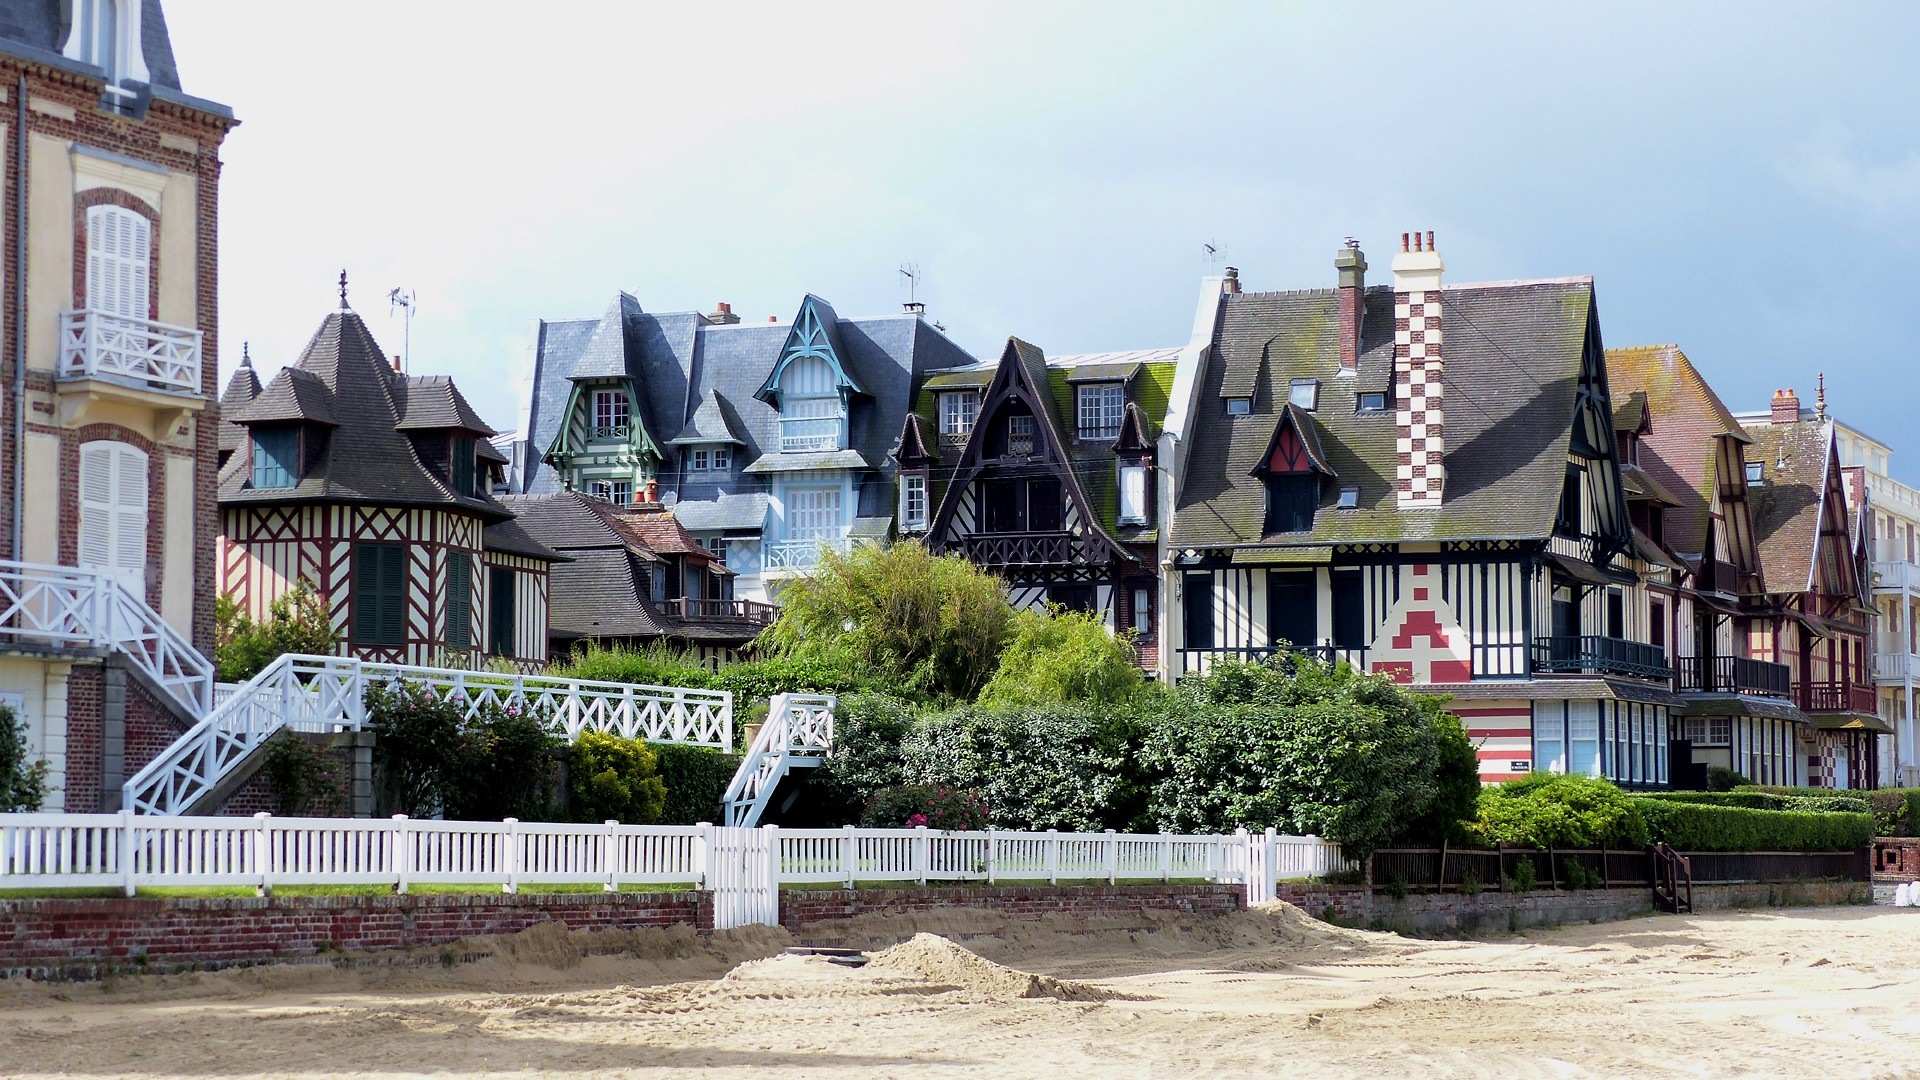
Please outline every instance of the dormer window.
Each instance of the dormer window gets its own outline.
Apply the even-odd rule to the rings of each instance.
[[[1226,415],[1231,416],[1246,416],[1251,414],[1252,398],[1245,396],[1238,396],[1226,398]]]
[[[253,489],[285,489],[295,487],[299,478],[298,458],[298,429],[293,426],[255,426],[252,431],[253,452],[250,485]]]
[[[1261,478],[1266,496],[1266,511],[1263,524],[1264,534],[1311,532],[1319,502],[1323,477],[1331,480],[1335,476],[1320,454],[1311,422],[1290,409],[1282,412],[1267,451],[1252,473]]]
[[[707,448],[697,448],[690,451],[689,472],[717,472],[726,471],[731,468],[730,448],[724,445]]]
[[[1148,502],[1147,468],[1144,463],[1124,462],[1118,467],[1119,491],[1119,501],[1117,523],[1123,525],[1143,525],[1147,522]]]
[[[145,82],[149,79],[141,36],[142,0],[76,0],[72,5],[72,29],[63,52],[65,56],[102,69],[107,86],[103,106],[115,111],[126,112],[135,95],[119,84],[129,81]]]
[[[1387,409],[1387,395],[1382,392],[1367,392],[1357,395],[1356,404],[1356,413],[1371,414],[1385,413]]]
[[[900,482],[899,527],[902,532],[921,532],[928,527],[929,514],[928,479],[926,475],[916,472],[902,474]]]
[[[598,480],[590,482],[590,495],[608,501],[617,506],[626,506],[632,501],[632,482],[625,480]]]
[[[627,439],[630,434],[630,404],[624,389],[594,390],[592,397],[592,422],[591,439]]]
[[[1117,438],[1125,405],[1123,384],[1118,382],[1080,385],[1077,392],[1077,438],[1084,440],[1111,440]]]
[[[1312,530],[1314,513],[1317,508],[1319,491],[1319,478],[1314,472],[1291,474],[1273,474],[1266,477],[1267,509],[1264,531],[1268,534],[1305,532]]]
[[[846,406],[831,364],[819,357],[800,357],[789,363],[781,377],[780,396],[780,415],[781,451],[788,452],[829,451],[845,448]]]
[[[979,402],[978,396],[971,391],[938,394],[938,416],[941,441],[948,445],[960,445],[965,443],[975,424]]]
[[[1760,486],[1764,483],[1764,462],[1749,462],[1745,464],[1746,482],[1749,487]]]
[[[1320,384],[1318,379],[1293,379],[1290,385],[1289,400],[1291,404],[1307,411],[1315,411],[1317,407],[1317,398]]]

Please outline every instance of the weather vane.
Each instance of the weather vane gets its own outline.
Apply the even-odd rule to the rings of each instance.
[[[347,271],[343,267],[339,279],[339,284],[340,306],[342,310],[349,310],[347,299],[348,284]]]

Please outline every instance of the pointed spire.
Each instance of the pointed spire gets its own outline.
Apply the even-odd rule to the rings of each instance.
[[[250,349],[250,341],[243,341],[243,354],[240,363],[240,367],[245,368],[251,368]]]
[[[340,310],[350,310],[347,299],[348,285],[347,271],[343,268],[340,275],[339,282]]]
[[[1818,372],[1815,419],[1823,422],[1826,418],[1826,402],[1824,384],[1824,371]]]

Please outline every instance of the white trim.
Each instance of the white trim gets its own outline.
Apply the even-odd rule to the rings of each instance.
[[[99,188],[110,188],[125,191],[145,201],[157,215],[162,211],[162,194],[171,174],[166,169],[75,143],[69,150],[74,177],[75,195]]]

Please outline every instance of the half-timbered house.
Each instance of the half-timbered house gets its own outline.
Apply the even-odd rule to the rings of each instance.
[[[383,662],[474,667],[490,659],[526,669],[542,666],[548,651],[549,567],[562,557],[531,538],[489,491],[504,458],[487,440],[493,434],[447,377],[409,377],[390,364],[359,316],[347,307],[343,275],[341,310],[329,314],[300,357],[246,400],[247,381],[230,386],[227,419],[245,432],[219,476],[221,590],[252,617],[263,617],[272,601],[304,578],[318,591],[331,612],[343,653]]]
[[[974,362],[915,308],[900,315],[847,319],[820,297],[807,295],[789,322],[743,323],[724,303],[715,313],[648,313],[623,292],[599,319],[539,323],[527,423],[529,465],[520,491],[537,494],[573,490],[601,496],[617,504],[659,500],[736,574],[736,596],[765,602],[785,578],[813,566],[823,549],[844,550],[858,539],[885,540],[892,532],[895,496],[892,444],[923,372]]]
[[[1478,744],[1483,779],[1494,780],[1546,769],[1602,775],[1645,787],[1668,784],[1672,665],[1649,627],[1648,549],[1637,544],[1620,466],[1593,283],[1587,277],[1453,286],[1430,238],[1403,236],[1390,287],[1369,287],[1357,244],[1338,252],[1336,288],[1264,293],[1241,292],[1234,276],[1201,306],[1202,344],[1181,352],[1167,425],[1180,444],[1168,561],[1165,662],[1174,676],[1205,669],[1218,657],[1258,658],[1284,648],[1309,650],[1448,695]]]
[[[900,466],[897,519],[901,535],[922,537],[936,553],[956,552],[1004,578],[1016,607],[1052,605],[1099,612],[1110,629],[1133,631],[1147,666],[1157,666],[1158,510],[1154,500],[1156,441],[1175,367],[1177,349],[1046,357],[1037,346],[1011,338],[998,363],[933,372],[922,385],[915,412],[906,417],[896,455]]]

